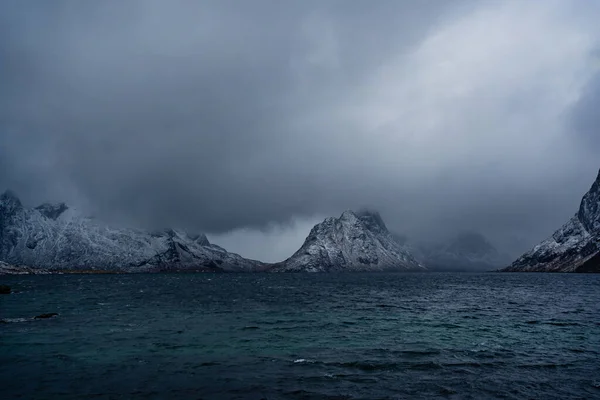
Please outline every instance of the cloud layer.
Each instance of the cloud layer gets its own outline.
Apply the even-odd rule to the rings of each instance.
[[[550,233],[572,213],[600,167],[600,135],[597,109],[600,105],[600,6],[584,1],[438,1],[408,2],[310,1],[293,3],[273,1],[139,1],[124,2],[4,2],[0,7],[0,188],[12,187],[31,205],[46,200],[66,200],[107,219],[138,226],[179,226],[208,232],[244,255],[273,260],[300,244],[308,225],[319,218],[362,206],[378,208],[392,229],[414,237],[442,237],[468,228],[482,232],[509,251],[519,252]]]

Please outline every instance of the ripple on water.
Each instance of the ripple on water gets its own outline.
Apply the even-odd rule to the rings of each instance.
[[[599,398],[600,385],[595,377],[600,368],[600,276],[513,274],[331,274],[316,276],[290,275],[211,275],[208,281],[206,274],[91,276],[7,277],[20,294],[0,299],[0,334],[0,376],[3,398],[146,398],[151,399],[174,398],[326,399],[341,398],[510,398]],[[48,311],[60,311],[61,317],[50,323],[34,323],[30,317]]]

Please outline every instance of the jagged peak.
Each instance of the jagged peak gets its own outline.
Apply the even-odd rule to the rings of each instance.
[[[372,209],[366,208],[361,208],[356,211],[353,213],[359,217],[367,216],[378,217],[380,218],[380,215],[378,211]]]
[[[355,271],[374,271],[414,269],[420,270],[424,268],[414,257],[407,248],[396,242],[386,227],[378,212],[366,209],[357,211],[346,210],[338,218],[330,217],[314,226],[301,248],[285,261],[276,265],[275,270],[288,271],[340,271],[344,270]]]
[[[55,220],[69,208],[66,204],[61,202],[62,203],[51,204],[53,203],[44,203],[37,207],[36,208],[41,214],[50,219]]]
[[[364,208],[355,213],[361,221],[362,221],[371,229],[378,228],[384,231],[388,231],[388,230],[381,216],[378,211],[373,210]]]
[[[211,246],[211,244],[205,234],[197,233],[195,234],[188,234],[189,238],[194,241],[203,246]]]
[[[10,189],[6,189],[0,196],[0,201],[4,201],[11,200],[20,202],[19,198],[18,197],[15,192]]]
[[[165,237],[169,239],[188,239],[197,243],[202,246],[212,246],[205,234],[199,233],[189,233],[183,230],[179,230],[171,228],[165,228],[161,230],[156,230],[149,233],[154,237]]]
[[[7,190],[0,195],[0,208],[3,208],[11,210],[17,209],[22,207],[22,204],[16,193],[11,190]]]
[[[377,211],[365,208],[362,208],[357,211],[349,210],[344,211],[341,215],[339,219],[341,221],[355,222],[359,221],[363,223],[368,229],[378,231],[382,231],[389,232],[383,220],[380,215]],[[329,218],[324,221],[326,223]]]
[[[339,219],[342,220],[350,220],[357,219],[358,217],[355,212],[349,209],[347,210],[345,210],[341,215]]]

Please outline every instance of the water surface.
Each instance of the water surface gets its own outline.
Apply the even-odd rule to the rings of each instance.
[[[468,399],[578,399],[600,398],[600,275],[554,274],[471,274],[465,273],[379,274],[218,274],[91,275],[17,276],[0,278],[18,292],[0,297],[0,317],[10,322],[0,324],[0,394],[1,398],[79,399],[83,397],[101,399],[398,399],[429,398]],[[36,314],[57,312],[60,316],[45,320],[30,320]]]

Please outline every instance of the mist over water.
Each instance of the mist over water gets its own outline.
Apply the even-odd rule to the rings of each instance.
[[[82,276],[14,276],[3,279],[17,292],[0,298],[0,317],[9,322],[0,324],[0,384],[3,398],[77,399],[87,397],[102,399],[129,398],[158,399],[171,398],[200,399],[374,399],[425,398],[473,399],[490,398],[518,399],[529,398],[560,399],[600,397],[600,291],[600,275],[478,274],[431,273],[427,274],[358,274],[303,274],[181,274]],[[60,316],[46,320],[30,320],[34,315],[57,311]]]

